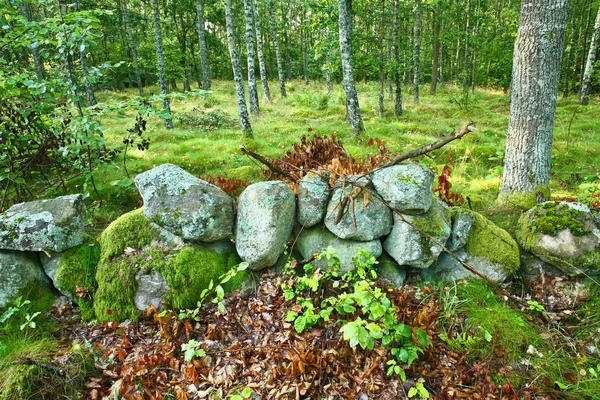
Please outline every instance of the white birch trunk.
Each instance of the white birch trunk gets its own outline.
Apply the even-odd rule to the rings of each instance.
[[[259,115],[259,106],[258,93],[256,81],[254,42],[253,15],[251,0],[244,0],[244,7],[246,27],[245,34],[246,40],[247,56],[248,78],[248,83],[250,111],[253,115]]]
[[[160,80],[161,93],[163,97],[163,109],[171,115],[170,102],[168,96],[168,89],[165,65],[163,51],[162,33],[158,0],[153,0],[152,4],[153,8],[153,12],[155,32],[156,51],[157,55]],[[164,120],[167,129],[172,129],[173,125],[171,117]]]
[[[580,105],[588,105],[589,101],[590,83],[593,70],[594,64],[596,60],[596,55],[598,47],[598,43],[600,35],[600,8],[599,8],[596,19],[593,33],[587,60],[581,88],[580,101]]]
[[[196,0],[197,22],[197,28],[199,40],[200,56],[203,84],[203,89],[208,91],[211,87],[211,70],[210,65],[208,61],[208,54],[206,41],[205,34],[205,30],[204,7],[203,0]]]
[[[254,0],[254,15],[256,35],[258,57],[261,79],[265,101],[268,105],[272,103],[268,81],[265,61],[264,56],[262,38],[261,33],[260,20],[259,5],[258,0]]]

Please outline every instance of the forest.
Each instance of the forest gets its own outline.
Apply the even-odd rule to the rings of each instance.
[[[0,400],[35,399],[597,399],[600,395],[600,69],[596,64],[600,34],[600,1],[592,0],[5,0],[0,3]]]

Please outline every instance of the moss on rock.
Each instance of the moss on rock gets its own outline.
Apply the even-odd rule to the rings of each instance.
[[[100,240],[100,256],[101,260],[107,260],[111,258],[122,254],[127,247],[136,248],[142,248],[151,244],[152,240],[160,238],[159,231],[154,227],[150,223],[143,214],[143,209],[140,208],[123,215],[111,223],[101,235]]]
[[[500,192],[496,205],[500,208],[508,207],[513,208],[519,208],[525,210],[535,207],[538,202],[547,200],[551,198],[551,191],[549,185],[539,185],[532,191],[502,192]]]

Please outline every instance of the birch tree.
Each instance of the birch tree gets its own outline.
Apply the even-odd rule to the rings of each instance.
[[[255,63],[254,40],[253,17],[252,4],[251,0],[244,0],[244,8],[246,27],[245,35],[246,37],[247,59],[248,77],[248,86],[249,94],[250,112],[255,115],[259,115],[259,106],[258,93],[256,81]]]
[[[395,4],[394,17],[395,21],[394,26],[394,69],[395,91],[395,103],[394,112],[397,117],[403,114],[402,103],[401,72],[400,69],[400,50],[399,46],[400,34],[400,0],[395,0]]]
[[[196,0],[197,22],[197,28],[199,41],[200,55],[201,67],[202,71],[203,87],[204,90],[209,90],[211,87],[211,70],[210,65],[208,61],[208,54],[206,41],[205,34],[205,30],[204,7],[203,0]]]
[[[352,127],[354,136],[358,136],[365,130],[360,110],[359,103],[354,81],[353,61],[352,54],[352,0],[338,0],[339,18],[339,25],[340,49],[342,64],[343,81],[346,98],[346,103],[348,115],[348,119]]]
[[[45,73],[42,60],[39,51],[39,45],[36,40],[36,42],[32,43],[31,47],[31,51],[34,63],[35,73],[36,71],[36,76],[38,80],[43,80],[45,76]],[[20,4],[21,13],[26,20],[31,21],[30,14],[28,5],[24,0]]]
[[[596,18],[594,29],[588,55],[581,88],[580,99],[580,105],[588,105],[589,101],[589,97],[591,76],[593,71],[594,64],[596,60],[596,55],[598,48],[598,43],[600,36],[600,7],[599,9]]]
[[[510,117],[507,136],[505,161],[501,193],[501,197],[518,198],[513,194],[530,193],[538,202],[546,200],[550,175],[554,119],[557,101],[561,61],[564,49],[569,5],[569,0],[522,0],[519,27],[514,49],[514,58],[512,74]]]
[[[237,53],[234,32],[232,13],[231,0],[225,0],[226,7],[225,10],[226,22],[227,38],[233,73],[236,89],[236,93],[240,118],[240,123],[242,131],[244,137],[252,137],[253,134],[245,99],[244,86],[242,78],[242,71],[239,57]]]
[[[136,77],[136,81],[139,91],[140,96],[143,96],[143,86],[141,77],[141,73],[138,62],[138,58],[137,51],[133,35],[129,18],[129,14],[127,2],[126,0],[123,0],[122,4],[122,8],[123,22],[125,26],[126,34],[128,45],[131,55],[135,73]]]
[[[153,9],[153,13],[155,33],[155,44],[158,63],[158,68],[159,72],[161,93],[163,97],[163,108],[170,116],[164,120],[167,129],[172,129],[173,127],[172,119],[170,117],[171,112],[170,107],[170,102],[168,96],[168,88],[166,74],[162,36],[162,32],[160,18],[160,14],[158,0],[153,0],[152,5]]]
[[[414,71],[413,80],[414,102],[415,104],[419,104],[419,95],[420,73],[420,64],[421,42],[422,20],[422,0],[416,0],[416,14],[415,27],[414,50]]]
[[[267,104],[270,104],[272,101],[269,88],[266,67],[263,49],[263,45],[261,33],[260,19],[259,6],[258,0],[254,0],[254,12],[255,28],[257,47],[259,66],[264,97]]]
[[[87,106],[93,106],[97,104],[97,102],[90,77],[88,64],[87,59],[87,54],[85,45],[82,43],[80,46],[80,60],[82,72],[84,80],[84,85],[86,93],[87,101]],[[79,1],[75,0],[75,11],[79,12],[80,8]]]
[[[285,74],[283,67],[281,51],[280,49],[275,22],[275,11],[274,0],[269,0],[270,29],[273,43],[273,46],[275,51],[279,82],[280,90],[282,97],[287,97],[285,82],[286,81]]]

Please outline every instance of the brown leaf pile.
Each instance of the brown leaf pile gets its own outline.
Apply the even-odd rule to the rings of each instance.
[[[239,195],[244,189],[252,183],[251,181],[247,180],[241,180],[219,176],[215,177],[210,177],[203,179],[206,181],[218,187],[224,191],[229,194],[235,195]]]
[[[179,319],[173,312],[160,317],[155,310],[150,310],[152,318],[136,323],[103,323],[88,327],[76,325],[70,333],[72,339],[85,337],[101,355],[96,362],[102,376],[88,380],[86,397],[93,399],[216,399],[238,394],[245,388],[251,388],[258,399],[392,399],[407,398],[408,389],[421,379],[434,399],[543,399],[538,388],[518,392],[509,384],[510,368],[494,369],[488,360],[470,364],[465,354],[450,350],[436,334],[439,302],[429,288],[387,289],[387,295],[398,308],[398,316],[401,322],[427,330],[434,343],[406,372],[408,378],[404,383],[396,377],[386,377],[385,364],[390,357],[389,350],[378,346],[371,351],[351,348],[341,337],[336,320],[299,334],[285,319],[286,313],[294,304],[284,301],[278,275],[261,276],[260,284],[253,295],[244,298],[236,292],[224,298],[225,312],[220,313],[215,305],[201,309],[199,322]],[[180,346],[192,339],[200,342],[207,356],[186,362]],[[498,387],[491,379],[499,374],[506,376],[506,383]]]

